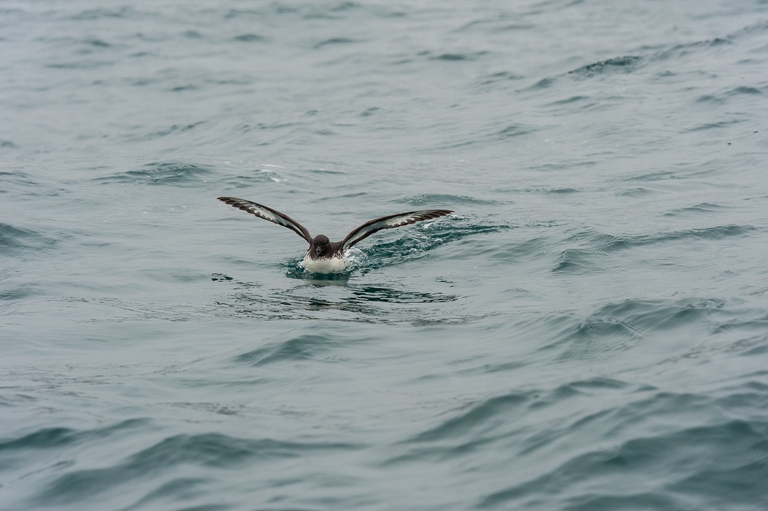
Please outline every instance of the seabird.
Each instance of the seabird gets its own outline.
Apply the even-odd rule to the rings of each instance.
[[[233,197],[218,197],[218,200],[252,214],[258,217],[288,228],[295,232],[308,242],[310,246],[303,262],[304,267],[308,270],[315,273],[331,273],[340,271],[346,268],[349,262],[344,253],[352,246],[380,230],[398,227],[444,216],[454,212],[450,210],[435,209],[414,211],[381,217],[367,222],[353,230],[340,242],[331,242],[327,236],[321,234],[312,238],[306,228],[286,215],[266,206],[250,201]]]

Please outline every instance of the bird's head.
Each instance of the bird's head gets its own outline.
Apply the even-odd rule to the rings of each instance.
[[[311,245],[310,249],[314,254],[315,258],[324,257],[331,257],[330,251],[331,249],[330,244],[330,240],[324,235],[317,235],[313,240],[312,247]]]

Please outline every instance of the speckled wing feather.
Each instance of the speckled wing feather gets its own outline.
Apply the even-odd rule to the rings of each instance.
[[[450,210],[420,210],[387,216],[372,220],[360,226],[349,233],[342,243],[342,251],[346,250],[362,240],[380,230],[398,227],[422,221],[441,217],[454,212]]]
[[[218,200],[252,214],[258,217],[288,228],[294,231],[311,244],[312,239],[307,229],[300,224],[289,217],[273,209],[254,202],[238,198],[230,197],[218,197]]]

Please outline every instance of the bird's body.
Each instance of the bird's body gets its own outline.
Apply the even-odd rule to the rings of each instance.
[[[343,254],[336,255],[328,258],[312,258],[309,253],[304,258],[302,262],[302,266],[311,272],[316,273],[328,274],[341,272],[348,267],[350,262],[348,258]]]
[[[312,238],[306,228],[289,217],[275,210],[251,201],[232,197],[219,197],[218,200],[248,212],[256,216],[293,230],[308,242],[310,246],[302,264],[308,270],[314,273],[335,273],[343,270],[349,265],[349,261],[345,254],[347,250],[357,243],[379,230],[393,228],[443,216],[450,214],[451,210],[422,210],[386,216],[370,221],[351,231],[342,242],[331,242],[326,236],[322,234]]]

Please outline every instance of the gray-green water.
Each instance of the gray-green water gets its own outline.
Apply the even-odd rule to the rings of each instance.
[[[0,510],[78,510],[760,510],[768,507],[768,4],[760,1],[278,2],[213,1],[116,3],[44,0],[0,5]],[[370,218],[414,209],[453,208],[453,216],[376,234],[358,245],[353,270],[338,278],[316,279],[299,268],[306,246],[296,234],[215,201],[224,194],[272,206],[335,240]]]

